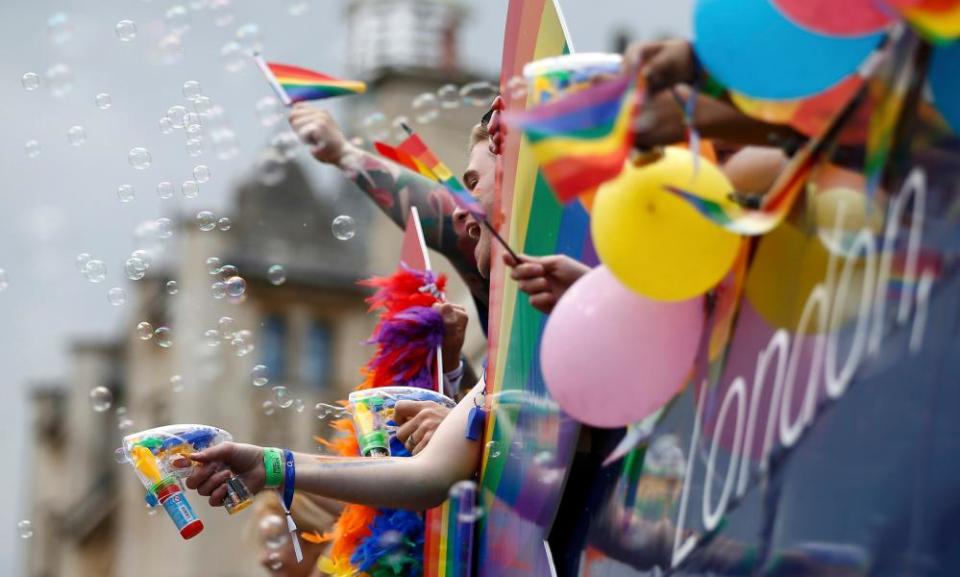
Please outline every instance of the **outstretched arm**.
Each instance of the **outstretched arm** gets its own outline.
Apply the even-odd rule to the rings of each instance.
[[[302,453],[295,453],[296,473],[295,489],[337,500],[382,508],[423,510],[436,506],[445,500],[451,486],[458,481],[468,479],[476,473],[480,455],[480,442],[466,439],[465,434],[469,412],[474,405],[474,397],[482,393],[483,387],[481,383],[443,420],[430,442],[419,454],[408,458],[353,458],[321,456]],[[210,498],[210,505],[221,506],[226,493],[225,482],[234,471],[254,494],[264,488],[265,476],[262,447],[233,443],[224,443],[191,456],[193,460],[204,464],[187,479],[187,486]]]
[[[290,117],[290,124],[303,140],[313,146],[312,153],[317,160],[338,167],[389,217],[402,229],[405,225],[412,205],[418,208],[428,246],[444,255],[456,269],[477,299],[483,304],[487,303],[487,284],[478,273],[473,252],[474,243],[462,233],[463,223],[456,223],[452,217],[456,205],[451,195],[443,186],[401,166],[365,151],[347,142],[335,121],[327,111],[301,104],[294,107]]]

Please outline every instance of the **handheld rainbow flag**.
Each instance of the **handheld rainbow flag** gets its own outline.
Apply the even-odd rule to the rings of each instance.
[[[522,129],[528,138],[533,153],[540,165],[544,176],[560,202],[568,202],[618,175],[627,159],[632,143],[631,121],[638,106],[636,85],[629,76],[623,76],[529,111],[507,113],[506,122]]]
[[[402,125],[409,135],[396,149],[414,159],[417,164],[417,171],[423,173],[421,166],[426,168],[436,181],[443,185],[452,195],[458,206],[474,215],[479,220],[485,219],[485,213],[475,198],[474,199],[452,172],[433,152],[420,137],[408,125]]]
[[[284,105],[289,106],[294,103],[313,100],[317,100],[364,93],[366,89],[366,84],[360,81],[338,79],[324,74],[299,67],[277,63],[267,62],[258,54],[254,54],[254,59],[273,89]]]
[[[406,152],[382,142],[378,141],[374,141],[374,148],[380,155],[425,177],[433,181],[438,181],[431,170],[424,164]]]

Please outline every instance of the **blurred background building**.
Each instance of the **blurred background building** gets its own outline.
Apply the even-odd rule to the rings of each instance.
[[[362,345],[375,323],[356,280],[391,273],[398,262],[401,231],[356,188],[341,178],[332,186],[314,188],[302,168],[313,161],[305,151],[268,179],[255,172],[233,192],[230,230],[201,231],[192,216],[180,214],[172,237],[155,254],[147,277],[131,285],[123,329],[115,341],[98,342],[78,337],[70,349],[69,375],[61,382],[35,383],[32,392],[30,517],[36,537],[28,542],[27,573],[30,577],[250,577],[265,574],[258,564],[259,548],[249,512],[233,518],[209,507],[194,492],[188,496],[207,528],[197,538],[184,543],[163,512],[147,512],[142,488],[127,464],[115,462],[114,450],[127,433],[172,423],[204,423],[227,429],[239,440],[316,452],[315,436],[329,433],[314,408],[317,402],[336,403],[360,382],[359,370],[373,351]],[[457,32],[465,12],[457,2],[426,0],[358,0],[350,3],[346,13],[353,72],[371,82],[369,94],[348,103],[349,123],[362,124],[375,114],[389,119],[408,112],[416,95],[477,80],[457,65]],[[463,172],[469,130],[486,109],[466,105],[438,122],[417,127],[458,174]],[[215,297],[211,284],[222,279],[217,264],[234,266],[247,284],[243,295]],[[469,294],[444,259],[431,259],[450,279],[449,300],[470,303]],[[356,237],[343,241],[331,235],[330,222],[343,213],[356,222]],[[113,407],[102,413],[91,411],[89,392],[100,385],[112,391]],[[485,347],[473,307],[467,351],[474,360],[482,357]],[[159,346],[160,337],[137,331],[142,322],[171,329],[171,347]],[[268,384],[255,388],[251,371],[256,364],[265,364]],[[283,266],[284,283],[266,272],[273,265]],[[274,386],[286,387],[287,397],[277,398]],[[282,119],[277,130],[289,130]]]

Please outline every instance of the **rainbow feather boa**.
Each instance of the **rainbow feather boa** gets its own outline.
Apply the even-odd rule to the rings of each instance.
[[[393,276],[362,281],[362,285],[378,289],[368,300],[371,310],[379,313],[378,323],[367,343],[377,346],[374,355],[361,371],[365,379],[358,389],[396,385],[433,388],[433,370],[437,348],[442,343],[443,325],[441,315],[431,307],[442,301],[446,278],[427,272],[414,270],[402,265]],[[424,520],[421,513],[406,510],[378,509],[348,503],[330,534],[304,537],[314,542],[332,541],[328,557],[321,558],[319,565],[320,570],[335,577],[384,577],[419,576],[423,571]],[[334,441],[317,440],[341,456],[358,456],[359,451],[351,419],[345,418],[332,423],[339,433]],[[397,457],[409,456],[407,449],[394,436],[391,440],[391,455]]]

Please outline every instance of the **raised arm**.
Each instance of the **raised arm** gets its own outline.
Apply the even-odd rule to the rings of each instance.
[[[475,387],[442,422],[428,445],[417,455],[407,458],[352,458],[320,456],[302,453],[295,453],[296,475],[295,486],[297,490],[332,499],[376,507],[418,510],[428,509],[444,502],[453,483],[473,477],[477,472],[481,449],[479,441],[469,441],[465,436],[468,417],[476,396],[482,393],[483,387],[481,383]],[[211,506],[222,506],[226,491],[225,482],[234,471],[254,494],[264,488],[265,478],[262,447],[233,443],[223,443],[190,457],[203,465],[187,479],[187,486],[210,498]]]
[[[487,284],[478,274],[473,251],[474,244],[457,227],[463,228],[464,223],[454,223],[453,212],[456,205],[450,193],[442,186],[416,173],[378,156],[369,153],[347,142],[338,126],[328,112],[305,104],[294,106],[289,123],[302,139],[313,147],[312,154],[319,161],[338,167],[349,178],[390,218],[401,228],[405,227],[411,206],[417,207],[424,229],[425,239],[429,247],[444,255],[456,269],[480,304],[487,305]]]

